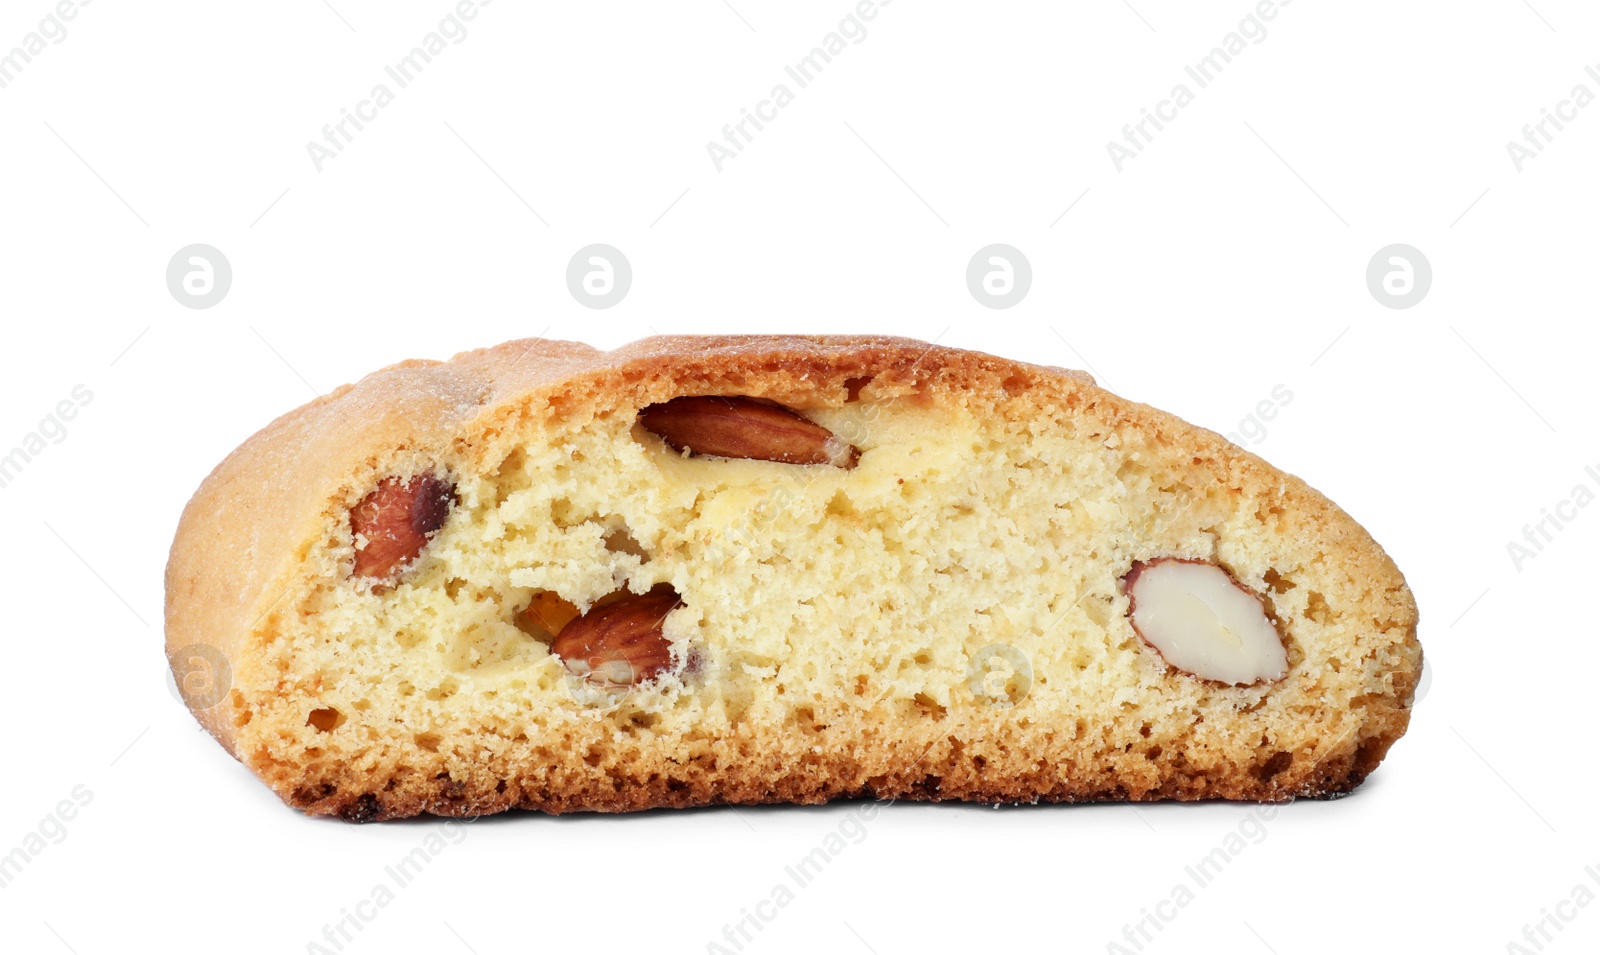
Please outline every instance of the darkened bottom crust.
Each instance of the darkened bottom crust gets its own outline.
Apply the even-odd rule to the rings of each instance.
[[[336,777],[294,787],[285,802],[310,814],[336,816],[355,823],[401,819],[424,814],[446,817],[473,817],[520,809],[556,814],[584,811],[617,812],[730,805],[798,804],[811,805],[852,798],[993,804],[1082,803],[1224,800],[1280,804],[1302,798],[1333,799],[1350,794],[1377,767],[1399,734],[1369,737],[1303,769],[1281,759],[1229,772],[1164,771],[1165,778],[1151,788],[1118,783],[1109,772],[1090,782],[1063,781],[1042,767],[1030,773],[987,774],[982,757],[957,757],[937,766],[923,764],[862,779],[860,765],[850,759],[819,756],[783,775],[696,772],[694,765],[680,766],[681,775],[654,774],[637,778],[621,773],[604,777],[529,784],[510,779],[456,780],[445,772],[432,779],[405,772],[395,775],[376,793]]]

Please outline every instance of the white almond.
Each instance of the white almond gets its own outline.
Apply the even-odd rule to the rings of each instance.
[[[1130,601],[1130,619],[1135,630],[1170,666],[1202,679],[1238,685],[1281,680],[1288,674],[1288,658],[1282,639],[1258,596],[1242,586],[1228,572],[1211,563],[1163,557],[1153,561],[1137,563],[1123,582]]]

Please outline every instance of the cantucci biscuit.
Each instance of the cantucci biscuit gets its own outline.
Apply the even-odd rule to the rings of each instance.
[[[1422,663],[1413,598],[1399,571],[1364,529],[1315,490],[1210,432],[1101,389],[1087,376],[904,339],[825,337],[652,338],[609,353],[572,343],[528,341],[385,369],[278,419],[226,458],[184,511],[167,570],[167,651],[189,703],[211,734],[293,808],[355,821],[535,809],[553,812],[780,802],[814,803],[845,796],[998,802],[1190,799],[1278,800],[1345,793],[1365,779],[1405,730]]]

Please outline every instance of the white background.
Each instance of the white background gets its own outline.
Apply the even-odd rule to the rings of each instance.
[[[6,591],[0,856],[18,846],[80,784],[93,799],[0,895],[5,951],[110,953],[142,936],[164,952],[303,952],[440,823],[351,826],[290,812],[206,736],[164,685],[161,573],[184,501],[216,461],[275,415],[382,365],[540,335],[610,347],[656,332],[889,332],[1094,372],[1112,389],[1229,433],[1280,383],[1294,395],[1252,448],[1331,495],[1385,544],[1416,590],[1432,681],[1408,734],[1354,798],[1290,805],[1144,949],[1148,952],[1502,951],[1600,866],[1592,749],[1600,506],[1589,506],[1519,569],[1506,546],[1583,484],[1600,492],[1595,402],[1598,104],[1586,108],[1519,173],[1505,147],[1600,66],[1600,12],[1578,0],[1294,3],[1119,174],[1105,150],[1252,9],[1250,2],[894,3],[719,174],[705,150],[852,9],[848,1],[491,6],[320,173],[305,150],[452,9],[448,0],[121,4],[98,0],[0,91],[0,453],[19,443],[80,383],[94,397],[1,493]],[[892,805],[744,950],[750,952],[1103,951],[1254,810],[1241,805],[984,808]],[[703,951],[853,811],[847,806],[553,817],[522,813],[475,822],[345,948],[354,952]],[[981,307],[963,282],[968,258],[994,241],[1018,246],[1033,264],[1033,289],[1009,311]],[[628,297],[603,312],[580,306],[562,277],[574,251],[596,241],[623,249],[635,273]],[[1379,305],[1363,277],[1375,251],[1397,241],[1422,249],[1435,273],[1429,296],[1405,311]],[[163,279],[169,258],[191,242],[215,245],[232,261],[232,290],[207,311],[179,305]],[[1592,951],[1600,935],[1600,904],[1578,909],[1546,951]],[[0,52],[34,31],[50,0],[5,0]]]

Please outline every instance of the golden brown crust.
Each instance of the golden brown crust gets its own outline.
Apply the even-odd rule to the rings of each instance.
[[[1154,435],[1159,442],[1267,501],[1283,533],[1318,537],[1364,587],[1376,624],[1403,632],[1391,659],[1394,693],[1373,698],[1351,738],[1327,741],[1316,761],[1271,757],[1228,774],[1184,770],[1180,761],[1134,788],[1123,774],[1046,766],[1036,755],[974,746],[995,713],[975,713],[930,729],[914,747],[874,752],[822,737],[771,750],[771,740],[727,737],[680,771],[664,772],[642,745],[618,744],[605,766],[569,772],[555,753],[544,772],[515,775],[494,764],[426,777],[399,768],[382,777],[354,771],[312,778],[267,751],[241,753],[238,728],[251,717],[238,692],[195,715],[221,743],[299,809],[361,821],[429,813],[470,816],[512,808],[623,810],[722,803],[815,802],[852,795],[1003,802],[1218,798],[1268,800],[1343,794],[1361,782],[1405,729],[1421,663],[1414,602],[1401,574],[1363,528],[1318,492],[1208,431],[1100,389],[1085,375],[899,338],[863,336],[680,337],[650,338],[607,353],[577,343],[524,340],[459,355],[447,362],[412,361],[392,366],[279,418],[225,459],[201,485],[181,519],[166,572],[166,647],[177,669],[181,648],[198,643],[219,649],[238,672],[248,671],[300,594],[307,551],[323,532],[329,509],[398,448],[441,454],[513,425],[519,416],[603,396],[614,383],[661,379],[660,397],[672,397],[673,382],[715,384],[725,391],[779,376],[790,390],[855,374],[887,375],[909,383],[936,381],[947,387],[1003,381],[1007,390],[1046,385]]]

